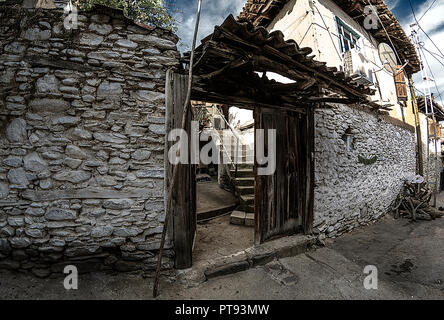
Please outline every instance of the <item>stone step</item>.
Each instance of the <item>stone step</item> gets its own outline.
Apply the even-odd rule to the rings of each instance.
[[[252,169],[254,166],[254,160],[247,159],[245,158],[230,158],[233,164],[244,164],[250,166],[251,166]]]
[[[254,195],[254,184],[251,186],[237,186],[236,189],[239,195]]]
[[[254,227],[255,225],[255,220],[254,213],[247,213],[243,211],[241,211],[235,210],[237,211],[233,211],[230,217],[230,223],[234,225],[241,225],[249,227]]]
[[[239,208],[243,210],[247,213],[254,213],[255,211],[254,204],[250,205],[240,205],[240,207]]]
[[[241,205],[252,206],[254,206],[254,194],[252,195],[241,195],[240,197],[240,201]]]
[[[235,273],[266,264],[276,259],[281,259],[298,255],[307,252],[316,242],[316,237],[301,235],[296,235],[274,240],[249,248],[241,252],[224,257],[221,257],[212,261],[203,263],[201,269],[203,271],[205,276],[202,281],[202,282],[210,279]],[[197,268],[193,267],[194,273]]]
[[[245,223],[246,213],[243,211],[239,211],[235,210],[237,211],[233,211],[230,216],[230,224],[237,225],[245,225]]]
[[[253,213],[248,213],[247,211],[245,219],[245,226],[250,227],[254,227],[255,225],[255,214]]]
[[[254,208],[254,194],[249,194],[245,195],[241,195],[239,196],[240,206],[241,209],[248,213],[251,213],[255,211]]]
[[[254,170],[254,164],[250,163],[238,163],[237,165],[238,169],[248,169],[252,171]]]
[[[253,170],[249,169],[239,169],[239,167],[236,173],[236,170],[230,170],[230,173],[233,178],[248,177],[254,177],[254,173]]]
[[[234,183],[238,186],[254,186],[255,180],[255,178],[253,177],[241,177],[234,179]]]
[[[234,160],[238,160],[240,162],[241,160],[245,162],[249,160],[252,161],[254,161],[254,156],[249,155],[245,152],[240,152],[236,154],[236,152],[234,152],[226,151],[230,158]]]

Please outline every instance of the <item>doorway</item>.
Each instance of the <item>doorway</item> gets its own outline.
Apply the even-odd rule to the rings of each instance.
[[[195,121],[199,123],[199,129],[200,143],[199,147],[200,159],[196,175],[197,188],[196,190],[197,226],[193,254],[193,262],[197,263],[235,254],[254,245],[254,151],[254,139],[251,133],[254,125],[253,112],[224,105],[194,101],[192,107]],[[251,129],[244,124],[251,123]]]
[[[257,159],[258,152],[255,152],[253,172],[254,182],[254,231],[254,243],[259,244],[276,238],[301,232],[306,234],[311,233],[313,220],[314,172],[313,160],[314,148],[314,115],[313,108],[300,108],[293,111],[277,107],[260,107],[261,102],[249,102],[238,105],[254,111],[254,129],[264,130],[264,139],[259,143],[256,132],[254,140],[254,150],[261,149],[266,156],[275,155],[275,170],[266,175],[262,174],[267,165]],[[176,186],[173,195],[173,226],[171,232],[176,258],[176,268],[180,269],[192,267],[193,262],[193,249],[199,239],[196,235],[198,231],[197,218],[197,210],[196,166],[179,164],[182,175],[181,183]],[[167,125],[167,133],[178,123],[171,120],[177,119],[176,114],[182,115],[185,89],[186,85],[186,76],[175,74],[170,71],[167,75],[166,99],[167,103]],[[230,233],[215,225],[213,235],[221,234],[230,238]],[[223,97],[219,99],[212,97],[210,102],[224,104]],[[265,133],[275,130],[275,136],[273,140]],[[189,113],[188,122],[192,121],[192,112]],[[168,163],[167,173],[173,169]],[[191,133],[191,127],[187,126],[186,130]]]

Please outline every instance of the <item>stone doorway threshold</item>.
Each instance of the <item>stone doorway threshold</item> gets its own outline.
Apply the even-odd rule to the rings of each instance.
[[[198,262],[194,264],[192,268],[184,270],[177,270],[177,279],[185,285],[189,287],[194,287],[210,279],[235,273],[244,271],[250,268],[266,264],[276,259],[280,259],[295,256],[307,252],[316,242],[316,237],[301,235],[295,235],[282,238],[251,247],[233,254],[217,258]]]

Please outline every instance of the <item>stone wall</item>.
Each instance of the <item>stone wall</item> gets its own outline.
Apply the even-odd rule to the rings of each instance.
[[[402,124],[396,125],[391,123],[377,115],[355,108],[340,105],[336,105],[329,109],[321,109],[316,111],[315,118],[316,127],[315,144],[316,149],[315,158],[315,216],[314,223],[315,231],[322,241],[326,237],[336,237],[361,225],[366,225],[375,221],[389,211],[391,205],[400,192],[405,178],[415,174],[416,161],[415,156],[415,135],[412,128]],[[349,134],[353,140],[352,148],[347,149],[345,134]],[[366,164],[359,162],[360,155],[365,160]],[[377,156],[377,161],[372,164],[370,160]],[[399,122],[395,118],[392,123]]]
[[[164,119],[165,111],[164,94],[166,69],[179,67],[179,54],[176,47],[178,37],[166,30],[138,25],[124,18],[121,12],[103,8],[98,8],[78,14],[79,30],[65,30],[63,10],[26,10],[19,7],[0,6],[0,268],[28,270],[39,276],[47,276],[52,272],[60,272],[67,263],[78,266],[80,272],[98,269],[113,269],[123,271],[154,268],[164,217]],[[173,251],[168,250],[164,267],[171,267]]]

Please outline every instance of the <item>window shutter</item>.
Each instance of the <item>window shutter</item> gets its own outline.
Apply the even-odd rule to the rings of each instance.
[[[406,101],[408,100],[407,89],[407,85],[405,79],[404,70],[400,70],[402,66],[398,66],[396,70],[396,74],[394,78],[395,82],[397,96],[399,101]]]
[[[436,128],[436,138],[439,140],[441,136],[440,131],[440,127],[439,123],[435,123],[436,127],[435,127],[433,122],[431,121],[429,121],[429,132],[432,137],[435,134],[434,127]]]

